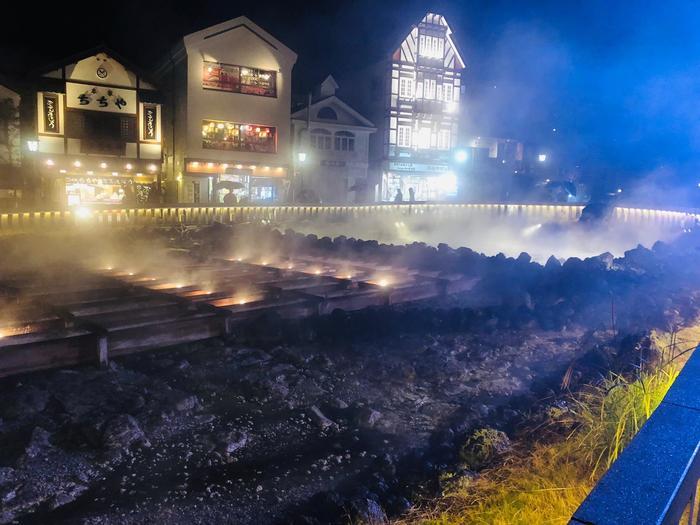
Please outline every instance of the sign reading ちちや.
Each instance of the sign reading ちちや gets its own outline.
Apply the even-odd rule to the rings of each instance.
[[[72,83],[66,83],[66,105],[70,108],[74,108],[88,110],[103,111],[127,114],[135,114],[137,109],[136,94],[135,90],[113,88],[109,87]]]

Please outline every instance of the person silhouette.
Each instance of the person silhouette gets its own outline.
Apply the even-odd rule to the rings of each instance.
[[[408,191],[409,191],[409,202],[415,202],[415,189],[412,187],[410,187]]]
[[[403,201],[403,195],[401,189],[397,189],[397,191],[394,200],[395,203],[402,203]]]

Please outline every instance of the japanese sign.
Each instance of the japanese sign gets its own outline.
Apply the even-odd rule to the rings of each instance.
[[[101,86],[94,86],[83,84],[67,83],[66,88],[67,106],[73,108],[121,113],[136,114],[136,92],[133,90],[119,89]]]
[[[43,96],[43,108],[44,132],[49,133],[60,133],[59,114],[59,97],[55,94],[45,94]]]
[[[143,140],[157,140],[157,106],[153,105],[143,105]]]

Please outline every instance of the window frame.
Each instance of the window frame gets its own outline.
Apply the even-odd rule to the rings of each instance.
[[[412,127],[409,125],[397,125],[397,147],[404,147],[408,148],[412,147]],[[403,137],[404,140],[402,140],[402,135]],[[404,133],[402,134],[402,129]]]
[[[231,144],[238,144],[239,147],[215,147],[211,145],[207,146],[207,139],[203,134],[202,139],[202,149],[209,149],[219,151],[228,151],[247,152],[269,154],[277,154],[278,150],[278,131],[276,126],[265,125],[226,121],[214,119],[202,119],[202,128],[212,123],[216,124],[218,129],[218,124],[237,126],[239,127],[239,137],[242,131],[249,131],[240,129],[244,126],[256,128],[267,128],[268,132],[272,135],[271,140],[272,147],[270,150],[258,149],[254,149],[255,144],[251,143],[253,149],[239,146],[244,145],[247,141],[239,139],[237,142],[231,142]],[[214,141],[210,139],[210,145],[212,142],[225,143],[225,140]]]
[[[278,93],[277,72],[272,70],[268,70],[254,67],[228,63],[207,61],[205,60],[202,67],[202,77],[201,81],[203,89],[208,90],[242,94],[246,95],[259,96],[269,98],[278,98]],[[222,69],[237,70],[237,76],[238,80],[237,87],[230,89],[223,87],[218,87],[215,85],[209,85],[205,84],[205,75],[207,68],[215,66]],[[242,86],[247,86],[254,89],[254,85],[243,82],[243,69],[271,75],[271,93],[258,93],[244,90]]]
[[[335,151],[354,152],[355,150],[355,140],[356,136],[352,133],[347,131],[339,131],[334,134],[334,147]]]

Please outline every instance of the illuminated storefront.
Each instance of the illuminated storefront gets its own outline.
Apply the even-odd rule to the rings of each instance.
[[[413,189],[415,201],[442,201],[456,198],[458,193],[458,182],[455,173],[451,171],[446,171],[429,175],[406,172],[387,172],[383,174],[382,188],[384,192],[381,201],[393,201],[400,190],[404,200],[408,200],[412,189]]]
[[[292,68],[297,55],[269,33],[246,17],[239,17],[185,36],[174,51],[156,72],[156,76],[172,87],[177,103],[176,109],[183,112],[172,119],[175,127],[164,134],[167,165],[168,189],[179,202],[198,204],[267,203],[283,200],[287,196],[292,174],[290,117]]]
[[[156,89],[120,60],[115,60],[113,52],[103,49],[98,52],[91,51],[45,71],[36,81],[36,118],[30,119],[36,124],[30,138],[36,137],[36,151],[31,154],[44,188],[42,194],[47,203],[58,207],[84,205],[104,206],[137,205],[155,201],[161,165],[161,106]]]
[[[187,163],[187,171],[190,176],[183,184],[186,195],[193,203],[211,202],[217,204],[237,204],[254,203],[263,204],[275,202],[286,192],[288,184],[287,171],[284,166],[237,164],[192,161]],[[235,199],[225,198],[229,193],[233,195]]]

